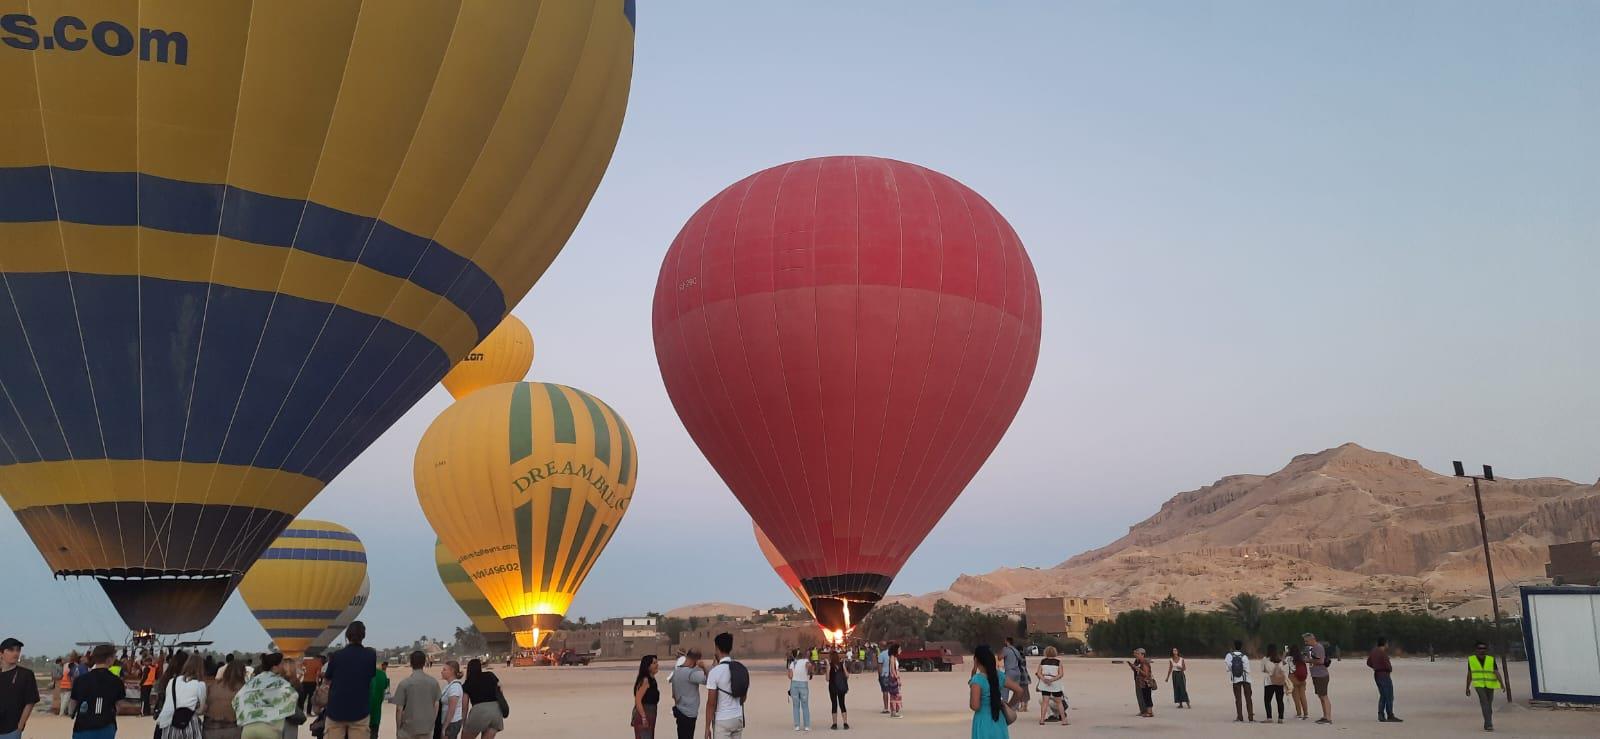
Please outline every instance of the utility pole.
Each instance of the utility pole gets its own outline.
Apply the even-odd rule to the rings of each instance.
[[[1503,670],[1504,690],[1508,704],[1513,701],[1509,677],[1510,673],[1506,646],[1493,570],[1489,541],[1487,537],[1486,518],[1483,506],[1480,488],[1480,481],[1496,481],[1491,465],[1482,465],[1482,476],[1466,475],[1462,461],[1453,461],[1455,477],[1466,477],[1471,479],[1476,503],[1490,590],[1496,637],[1496,643]]]

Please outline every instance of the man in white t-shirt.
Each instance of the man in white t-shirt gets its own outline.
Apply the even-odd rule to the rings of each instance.
[[[1251,668],[1248,656],[1244,653],[1242,641],[1235,640],[1233,651],[1224,657],[1225,667],[1231,680],[1236,707],[1236,722],[1246,722],[1246,711],[1248,711],[1248,721],[1254,722],[1253,701],[1253,692],[1250,677]]]
[[[708,739],[741,739],[744,726],[744,710],[742,701],[734,695],[731,653],[733,646],[733,636],[725,631],[715,637],[717,663],[707,676],[707,712],[711,718],[707,723],[705,735]]]

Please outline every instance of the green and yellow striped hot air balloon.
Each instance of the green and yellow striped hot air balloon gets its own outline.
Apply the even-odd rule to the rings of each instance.
[[[358,537],[342,525],[324,521],[298,519],[290,524],[245,575],[238,589],[246,604],[280,651],[291,657],[302,656],[331,624],[335,623],[359,591],[367,573],[366,553]]]
[[[441,541],[436,540],[435,559],[440,578],[451,597],[467,616],[472,624],[485,639],[492,651],[502,651],[512,644],[512,634],[494,608],[461,566],[457,559]]]
[[[458,563],[509,627],[522,647],[535,647],[555,629],[627,510],[636,481],[637,461],[633,438],[622,418],[600,400],[582,391],[551,383],[522,382],[490,386],[450,405],[430,426],[419,443],[413,471],[420,504],[446,549],[458,554]]]

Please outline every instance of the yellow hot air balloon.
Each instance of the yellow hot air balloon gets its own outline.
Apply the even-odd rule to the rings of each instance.
[[[292,657],[301,656],[351,603],[366,577],[367,568],[365,550],[356,535],[341,525],[324,521],[297,519],[286,528],[242,579],[239,590],[247,605],[281,652]]]
[[[370,595],[370,577],[364,577],[357,592],[333,622],[326,627],[312,642],[306,651],[308,655],[317,655],[322,653],[344,633],[350,623],[358,618]]]
[[[620,416],[600,400],[584,392],[557,384],[521,382],[490,386],[452,404],[429,426],[418,446],[413,472],[423,511],[446,548],[459,553],[458,562],[525,648],[535,647],[555,628],[627,510],[636,481],[637,467],[634,439]]]
[[[520,381],[526,377],[534,358],[534,344],[528,327],[514,315],[508,315],[493,331],[442,379],[441,383],[454,398],[459,399],[481,388],[497,384]]]
[[[484,637],[492,651],[501,651],[509,647],[512,641],[511,633],[488,600],[469,577],[456,558],[442,542],[436,540],[435,553],[436,566],[442,581],[451,597],[468,617],[471,622]]]
[[[493,330],[547,268],[577,224],[607,167],[623,121],[633,64],[633,0],[195,0],[0,0],[0,398],[0,492],[56,575],[96,577],[130,628],[169,634],[199,630],[213,619],[241,575],[315,495]]]

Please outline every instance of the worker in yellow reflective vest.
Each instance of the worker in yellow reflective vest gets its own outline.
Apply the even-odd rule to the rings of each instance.
[[[1475,646],[1475,654],[1468,657],[1467,685],[1465,694],[1469,696],[1476,690],[1479,703],[1483,718],[1485,731],[1493,731],[1492,708],[1495,692],[1501,689],[1501,667],[1496,658],[1488,654],[1488,645],[1480,640]]]

